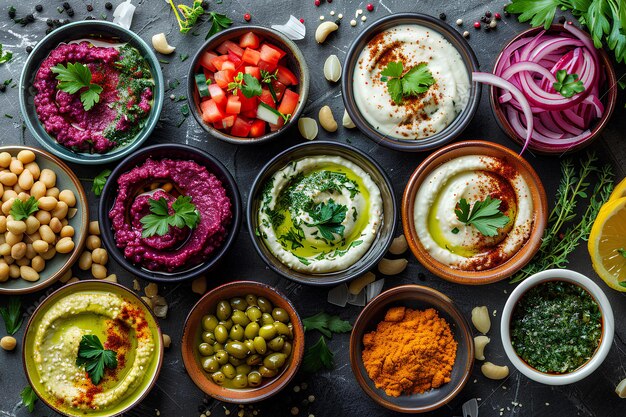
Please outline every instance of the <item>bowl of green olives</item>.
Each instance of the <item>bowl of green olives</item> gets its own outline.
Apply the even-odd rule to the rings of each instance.
[[[185,322],[181,346],[184,365],[193,382],[206,394],[221,401],[244,404],[265,400],[288,385],[297,372],[304,354],[304,331],[301,320],[291,302],[275,288],[262,283],[250,281],[235,281],[216,288],[204,295],[191,310]]]

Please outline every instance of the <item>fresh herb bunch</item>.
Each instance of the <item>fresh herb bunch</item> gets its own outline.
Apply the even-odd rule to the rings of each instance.
[[[348,208],[344,205],[338,204],[331,198],[328,202],[324,202],[314,205],[308,212],[313,221],[306,224],[309,226],[315,226],[319,231],[322,237],[329,241],[335,240],[334,233],[342,237],[343,237],[345,227],[342,223],[346,216]]]
[[[386,67],[381,72],[381,81],[386,82],[389,93],[394,103],[401,104],[404,97],[415,96],[427,91],[429,87],[436,82],[425,62],[421,63],[413,67],[403,74],[404,68],[402,62],[389,62]]]
[[[81,63],[77,62],[75,63],[68,63],[66,67],[59,63],[50,69],[53,73],[57,74],[56,78],[59,82],[57,88],[60,90],[73,95],[81,90],[80,97],[82,103],[85,111],[89,111],[95,104],[99,102],[100,94],[103,90],[101,86],[91,83],[92,75],[88,67]]]
[[[233,82],[230,82],[227,87],[228,91],[234,94],[239,90],[241,91],[243,95],[247,98],[251,98],[262,94],[262,88],[260,82],[256,78],[249,74],[245,73],[239,72],[234,78]]]
[[[522,22],[530,21],[531,26],[543,26],[548,30],[554,19],[557,7],[564,11],[569,11],[577,18],[581,25],[586,26],[590,33],[596,48],[601,48],[604,41],[610,50],[614,51],[615,57],[618,62],[626,62],[626,3],[622,0],[511,0],[511,4],[506,7],[507,12],[521,15],[517,18]]]
[[[102,171],[94,178],[92,185],[92,191],[96,196],[100,196],[101,195],[108,176],[111,174],[111,170],[107,169],[106,169]]]
[[[175,6],[173,0],[168,1],[172,8],[178,22],[181,33],[188,33],[192,27],[196,24],[198,20],[205,12],[204,8],[202,6],[202,0],[194,0],[192,6],[189,6],[182,4]]]
[[[6,331],[9,335],[14,335],[20,328],[23,321],[22,307],[20,299],[16,297],[11,297],[7,307],[0,307],[0,314],[4,320]]]
[[[577,171],[572,159],[564,159],[561,164],[562,177],[556,195],[556,204],[548,218],[548,227],[544,233],[544,237],[539,250],[530,263],[510,279],[510,283],[517,283],[538,272],[553,268],[565,268],[568,263],[568,255],[575,250],[581,241],[587,241],[594,221],[601,207],[608,199],[613,188],[613,182],[614,176],[610,165],[596,166],[598,159],[595,153],[587,153],[586,157],[582,159]],[[580,215],[576,210],[579,203],[589,202],[584,210]],[[589,196],[588,192],[591,182],[595,176],[596,183]]]
[[[23,405],[32,413],[34,409],[35,404],[38,398],[31,386],[29,385],[22,390],[20,394]]]
[[[38,206],[39,202],[32,195],[25,201],[23,201],[18,198],[14,200],[14,202],[11,208],[10,213],[14,219],[19,221],[27,219],[30,215],[36,213],[38,210]]]
[[[210,37],[224,29],[225,29],[232,25],[233,21],[225,15],[215,12],[209,12],[209,20],[211,23],[211,27],[205,38],[206,39],[210,38]]]
[[[105,349],[97,336],[93,335],[83,335],[79,344],[78,355],[76,361],[77,366],[84,366],[93,384],[98,385],[104,375],[105,368],[115,369],[118,364],[116,351]]]
[[[576,94],[584,91],[585,89],[583,83],[577,78],[579,78],[578,74],[568,74],[566,70],[558,70],[556,74],[557,82],[553,83],[554,90],[561,94],[564,98],[569,98]]]
[[[493,199],[488,195],[484,201],[476,201],[470,211],[470,205],[463,197],[458,204],[459,208],[455,210],[456,218],[463,223],[474,226],[481,234],[491,237],[498,234],[498,228],[502,228],[511,220],[499,210],[501,203],[501,199]],[[455,230],[451,231],[458,234],[458,229]]]
[[[147,238],[155,235],[162,236],[168,232],[170,226],[181,228],[188,227],[192,229],[196,227],[200,219],[200,216],[195,206],[191,201],[191,196],[183,196],[181,195],[172,203],[171,208],[174,213],[170,215],[168,201],[162,197],[157,200],[153,199],[149,199],[150,209],[151,213],[141,218],[140,221],[143,227],[142,237]]]
[[[319,330],[322,334],[316,343],[307,349],[304,356],[302,364],[302,368],[305,372],[314,373],[323,368],[330,369],[334,369],[333,353],[327,346],[324,336],[331,338],[333,333],[345,333],[351,331],[352,327],[349,322],[341,319],[335,315],[330,315],[324,312],[321,312],[313,316],[303,319],[303,322],[305,331]]]

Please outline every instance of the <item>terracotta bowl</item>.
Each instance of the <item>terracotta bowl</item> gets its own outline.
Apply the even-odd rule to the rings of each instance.
[[[181,345],[183,362],[188,374],[195,384],[205,393],[215,399],[231,403],[242,404],[252,403],[264,400],[276,394],[288,385],[299,369],[304,353],[304,329],[301,321],[292,303],[278,290],[266,284],[250,281],[235,281],[223,285],[212,290],[203,296],[194,306],[185,321]],[[228,388],[215,384],[208,373],[203,370],[197,348],[201,340],[202,326],[202,317],[215,311],[217,303],[221,300],[239,296],[244,296],[249,293],[265,297],[275,306],[286,310],[294,327],[293,350],[283,369],[276,377],[267,380],[259,387],[254,388],[236,389]]]
[[[295,124],[303,111],[307,101],[310,82],[310,73],[304,56],[299,48],[294,42],[278,31],[266,27],[250,25],[245,25],[231,28],[220,32],[212,37],[203,45],[198,50],[191,63],[187,79],[187,95],[191,112],[200,126],[214,138],[237,145],[248,145],[266,142],[278,137]],[[269,131],[260,137],[252,138],[243,138],[230,135],[215,128],[210,124],[203,121],[200,109],[200,99],[195,82],[195,74],[201,71],[199,62],[203,52],[213,50],[225,41],[234,39],[251,31],[270,41],[280,48],[287,52],[286,65],[299,79],[299,84],[296,91],[300,96],[299,102],[289,121],[281,128],[273,132]]]
[[[366,394],[381,406],[397,412],[410,413],[420,413],[435,410],[452,400],[463,388],[470,377],[474,362],[474,345],[471,329],[468,321],[449,297],[433,289],[418,285],[404,285],[387,290],[372,300],[363,310],[355,322],[350,339],[350,364],[357,381]],[[388,309],[396,306],[405,306],[409,308],[422,310],[432,308],[438,311],[440,317],[446,320],[450,325],[454,338],[458,345],[450,382],[438,388],[420,394],[404,395],[397,397],[388,396],[384,390],[377,388],[368,375],[362,360],[363,345],[362,341],[365,334],[376,329],[378,323],[382,321]]]
[[[608,123],[615,109],[618,93],[616,72],[612,64],[611,59],[604,49],[596,49],[600,60],[601,65],[604,69],[606,78],[604,85],[607,91],[601,91],[601,96],[604,96],[603,102],[605,109],[601,118],[595,122],[588,137],[573,144],[566,151],[531,142],[528,146],[528,148],[540,154],[561,154],[574,152],[587,146],[600,136],[601,133]],[[512,140],[521,145],[525,143],[525,138],[515,133],[510,124],[507,116],[502,106],[498,101],[496,97],[498,89],[493,86],[490,90],[490,101],[492,110],[500,127]],[[503,52],[510,45],[520,39],[537,35],[544,27],[536,27],[526,30],[515,37],[503,48]],[[559,34],[563,32],[568,33],[563,25],[555,25],[551,26],[550,31]],[[494,68],[496,68],[502,57],[502,52],[498,55]]]
[[[435,275],[452,282],[469,285],[475,285],[492,283],[509,277],[518,271],[530,261],[539,248],[547,222],[548,210],[547,198],[541,180],[528,162],[513,151],[503,146],[491,142],[474,140],[455,143],[447,146],[433,153],[420,164],[411,176],[404,191],[402,202],[402,220],[404,232],[411,251],[422,265]],[[453,268],[434,259],[424,247],[418,238],[413,218],[416,196],[419,189],[426,177],[438,166],[452,159],[468,155],[483,155],[500,158],[505,161],[522,175],[528,185],[533,203],[534,222],[531,233],[527,241],[515,255],[505,262],[496,267],[480,271],[465,271]]]
[[[76,207],[78,211],[69,221],[69,225],[73,227],[75,232],[73,239],[75,246],[74,250],[68,254],[57,254],[51,260],[47,261],[45,269],[39,273],[40,279],[35,282],[30,282],[20,278],[16,279],[10,279],[5,282],[0,282],[0,294],[22,294],[36,292],[51,285],[64,275],[79,258],[86,239],[89,220],[89,212],[87,198],[82,185],[75,172],[57,157],[43,150],[24,146],[0,146],[0,152],[8,152],[15,157],[20,150],[29,150],[35,153],[36,161],[41,169],[47,168],[52,170],[56,173],[57,179],[56,186],[60,189],[70,189],[76,197],[77,202]]]

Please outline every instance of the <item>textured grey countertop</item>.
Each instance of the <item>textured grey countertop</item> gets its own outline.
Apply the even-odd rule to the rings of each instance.
[[[437,16],[444,11],[452,26],[457,18],[465,19],[463,27],[471,32],[470,44],[474,49],[483,70],[490,71],[498,51],[514,35],[527,27],[518,23],[514,17],[502,20],[495,32],[476,31],[470,26],[487,10],[502,12],[504,1],[430,0],[395,0],[373,1],[375,12],[365,12],[366,1],[336,1],[315,8],[312,0],[224,0],[222,4],[212,0],[210,9],[227,14],[239,25],[245,25],[244,12],[252,13],[251,24],[268,25],[285,23],[290,14],[305,18],[308,33],[305,40],[297,42],[304,52],[312,72],[310,96],[305,115],[316,115],[322,105],[330,105],[339,120],[343,112],[340,87],[325,80],[322,73],[323,60],[331,53],[343,60],[353,38],[373,21],[394,12],[413,11]],[[626,403],[614,394],[615,385],[626,376],[626,295],[610,290],[593,272],[584,244],[571,257],[571,268],[589,276],[599,283],[611,301],[616,319],[616,336],[607,360],[596,372],[580,383],[561,387],[544,386],[531,381],[512,368],[510,376],[503,381],[491,381],[483,377],[478,363],[468,384],[456,398],[430,416],[460,415],[461,403],[478,396],[481,416],[624,416]],[[301,416],[384,416],[393,414],[375,404],[358,386],[350,368],[348,357],[349,334],[333,336],[328,345],[335,353],[336,370],[319,372],[313,376],[299,374],[292,385],[270,400],[255,405],[261,416],[288,416],[293,405],[299,407]],[[169,317],[160,321],[163,331],[172,337],[172,346],[166,351],[162,371],[155,387],[144,401],[127,416],[198,416],[201,410],[210,410],[212,416],[236,415],[239,408],[206,398],[186,375],[180,355],[180,341],[184,319],[199,296],[191,292],[189,284],[162,286],[160,292],[170,303]],[[221,159],[236,178],[244,203],[254,177],[269,158],[289,146],[304,141],[296,130],[286,133],[282,139],[267,145],[252,147],[238,147],[213,140],[190,117],[177,128],[183,117],[179,108],[185,103],[166,99],[160,122],[146,144],[174,142],[189,144],[206,150]],[[327,290],[297,285],[272,273],[255,253],[244,224],[234,247],[221,267],[208,276],[210,288],[224,282],[242,279],[259,280],[275,286],[288,295],[304,318],[323,309],[353,322],[361,309],[354,307],[338,308],[326,303]],[[0,0],[0,43],[14,54],[13,62],[0,66],[0,81],[12,78],[16,83],[27,55],[26,48],[44,37],[46,18],[67,18],[55,9],[63,3],[57,0]],[[430,274],[409,254],[409,267],[399,276],[386,278],[385,288],[407,283],[417,283],[432,287],[450,296],[467,316],[475,305],[486,305],[494,312],[488,355],[493,363],[508,364],[499,339],[499,316],[512,286],[505,281],[487,286],[471,287],[449,283]],[[132,0],[138,6],[132,29],[148,42],[155,33],[164,32],[177,50],[162,66],[166,82],[178,80],[180,85],[166,94],[185,95],[189,61],[181,62],[180,56],[194,54],[203,42],[208,26],[205,22],[196,29],[198,36],[180,34],[171,9],[163,0]],[[398,203],[409,175],[426,155],[398,153],[378,146],[356,131],[341,128],[333,135],[321,130],[319,138],[351,144],[367,152],[381,164],[392,179]],[[28,411],[20,405],[19,393],[27,383],[21,363],[21,347],[12,352],[0,351],[0,416],[29,416]],[[29,133],[22,128],[22,118],[19,112],[17,88],[8,88],[0,97],[0,144],[37,144]],[[605,161],[613,163],[619,180],[626,170],[626,149],[622,140],[626,126],[623,105],[617,110],[602,139],[593,146]],[[487,139],[520,150],[499,129],[491,112],[485,88],[481,105],[474,119],[460,139]],[[553,196],[559,178],[558,158],[538,157],[527,152],[526,157],[541,176],[549,196]],[[324,45],[317,45],[312,35],[322,14],[329,18],[331,9],[345,16],[337,35]],[[84,19],[87,15],[112,20],[112,13],[105,10],[103,0],[71,0],[76,14],[72,20]],[[44,5],[44,12],[36,14],[36,22],[23,27],[8,20],[7,8],[14,4],[20,16],[31,12],[37,3]],[[22,298],[29,311],[57,286]],[[133,278],[111,260],[108,269],[117,274],[122,283],[132,288]],[[81,178],[91,178],[104,167],[89,168],[73,166]],[[352,28],[349,24],[357,9],[363,9],[367,20]],[[90,191],[91,182],[83,181],[91,202],[91,216],[95,219],[97,200]],[[39,401],[32,416],[57,415]],[[303,382],[308,383],[308,389],[295,393],[292,387]],[[303,407],[302,400],[311,395],[317,397],[313,403]],[[88,14],[85,5],[92,3],[95,10]],[[20,343],[24,325],[17,336]]]

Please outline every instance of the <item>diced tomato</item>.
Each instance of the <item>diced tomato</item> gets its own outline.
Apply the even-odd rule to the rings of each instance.
[[[231,115],[226,117],[220,122],[217,124],[221,124],[221,128],[223,129],[227,129],[233,126],[237,117],[236,115]]]
[[[266,128],[266,124],[265,121],[257,119],[252,124],[249,134],[250,137],[258,137],[262,136],[265,132]]]
[[[269,90],[269,88],[263,87],[262,92],[263,93],[259,96],[259,100],[262,102],[275,109],[276,108],[276,104]]]
[[[226,49],[227,50],[222,53],[226,54],[229,50],[235,54],[240,57],[243,55],[244,50],[240,46],[233,42],[229,40],[227,40],[222,44]]]
[[[279,48],[273,44],[269,43],[264,43],[261,47],[265,46],[269,47],[275,50],[279,55],[279,60],[283,58],[287,54],[283,49]]]
[[[227,99],[225,91],[217,84],[210,84],[208,87],[209,93],[211,97],[212,101],[213,99],[219,107],[222,108],[226,105]]]
[[[226,55],[220,55],[222,56],[217,56],[211,59],[210,63],[217,69],[215,70],[221,70],[222,68],[223,63],[228,60],[228,56]]]
[[[246,48],[243,55],[241,59],[246,63],[257,66],[260,59],[260,52],[250,48]]]
[[[243,35],[242,35],[239,41],[239,46],[242,48],[249,48],[256,49],[258,48],[260,44],[260,40],[258,36],[252,32],[249,32]]]
[[[279,107],[278,106],[278,111],[284,114],[292,114],[298,105],[299,95],[291,90],[287,89],[285,92]]]
[[[228,60],[224,62],[223,62],[221,70],[230,70],[234,71],[236,70],[236,66],[232,61]]]
[[[279,102],[281,100],[285,91],[287,87],[279,81],[277,80],[273,80],[272,83],[277,99]]]
[[[244,95],[240,93],[239,96],[241,104],[241,111],[244,112],[249,110],[256,109],[258,105],[258,97],[255,96],[250,98],[245,97]]]
[[[211,82],[214,82],[214,73],[208,69],[204,68],[203,69],[203,70],[206,80],[211,80]]]
[[[230,134],[234,136],[243,137],[247,137],[251,129],[252,125],[251,121],[244,117],[240,116],[235,121],[233,126],[232,126]]]
[[[218,55],[212,52],[208,51],[202,54],[199,60],[199,64],[205,68],[213,72],[214,72],[218,69],[210,62],[215,58],[217,58]]]
[[[241,110],[241,103],[239,100],[239,96],[233,95],[232,95],[228,97],[226,107],[226,113],[231,114],[239,114]]]
[[[258,63],[258,67],[262,70],[272,73],[276,70],[277,66],[277,63],[269,63],[265,61],[261,60]]]
[[[229,60],[230,61],[236,66],[234,67],[238,67],[243,64],[242,59],[242,58],[238,56],[231,51],[229,50],[228,54]]]
[[[285,67],[280,65],[278,65],[277,79],[279,81],[287,86],[292,85],[297,85],[298,83],[298,79],[292,71]]]
[[[233,82],[234,80],[235,71],[226,69],[226,70],[221,71],[217,71],[214,75],[215,81],[220,87],[225,88],[227,87],[229,83]]]
[[[260,52],[260,56],[261,60],[266,62],[269,64],[277,65],[279,60],[281,56],[279,52],[275,49],[271,47],[266,44],[261,46]]]
[[[244,71],[245,73],[250,75],[254,77],[258,80],[262,79],[261,78],[261,75],[260,70],[258,67],[250,66],[245,66]]]
[[[252,109],[244,111],[246,112],[241,112],[240,114],[245,117],[252,119],[255,119],[257,116],[257,108]]]
[[[203,121],[210,123],[216,123],[220,121],[226,117],[226,113],[225,115],[213,99],[211,99],[201,103],[202,117]]]

